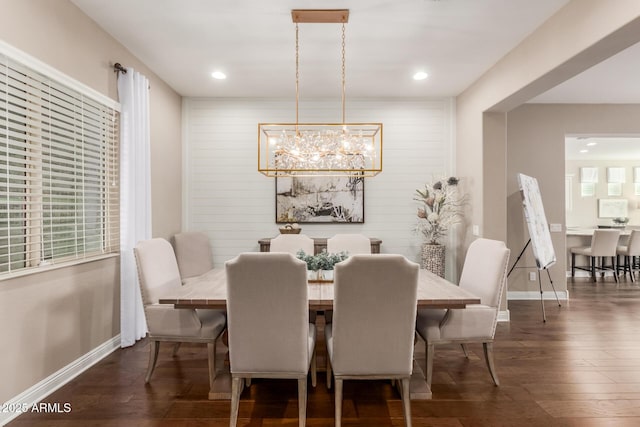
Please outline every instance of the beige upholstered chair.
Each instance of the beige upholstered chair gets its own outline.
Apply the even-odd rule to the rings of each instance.
[[[466,343],[483,342],[485,359],[494,383],[499,386],[499,381],[494,367],[492,346],[496,328],[500,299],[506,283],[507,267],[510,251],[503,242],[481,238],[472,242],[468,249],[461,275],[459,286],[481,298],[481,304],[470,305],[463,309],[440,310],[436,309],[419,309],[417,315],[416,330],[426,345],[426,379],[430,387],[432,379],[432,370],[435,345],[455,343],[461,344],[467,356]]]
[[[308,289],[305,263],[286,253],[244,253],[226,263],[228,332],[230,367],[232,378],[231,427],[236,426],[240,395],[245,381],[254,378],[290,378],[298,380],[299,425],[304,427],[306,420],[307,376],[311,365],[312,385],[316,386],[315,349],[316,330],[314,325],[308,322]]]
[[[184,283],[193,278],[201,275],[213,269],[213,260],[211,248],[208,235],[203,232],[189,231],[176,234],[173,239],[174,247],[181,278]]]
[[[571,276],[575,277],[575,269],[580,269],[590,271],[591,277],[594,282],[596,281],[596,269],[600,270],[604,273],[607,270],[612,271],[616,282],[618,282],[618,277],[615,265],[618,243],[620,231],[615,229],[595,229],[590,246],[586,247],[574,247],[570,248],[571,256]],[[589,268],[576,266],[576,255],[583,255],[589,257]],[[609,258],[611,262],[611,267],[606,267],[606,258]],[[600,258],[600,267],[596,266],[597,258]]]
[[[223,312],[218,310],[201,310],[175,309],[172,305],[158,304],[159,297],[164,293],[172,289],[181,287],[180,275],[172,246],[165,239],[157,238],[139,242],[134,249],[144,309],[148,330],[148,337],[150,341],[150,357],[145,382],[149,382],[157,361],[159,349],[159,343],[163,341],[176,343],[187,342],[206,343],[208,348],[209,381],[211,389],[216,374],[215,361],[216,341],[225,329],[225,316]]]
[[[270,252],[284,252],[296,255],[298,251],[302,250],[307,254],[314,255],[314,240],[303,234],[281,234],[270,240]]]
[[[327,240],[327,252],[332,253],[338,253],[343,251],[348,252],[349,255],[362,254],[371,254],[371,242],[369,238],[361,234],[337,234]]]
[[[636,281],[634,275],[635,257],[640,256],[640,230],[632,230],[628,239],[627,246],[618,246],[616,251],[618,271],[619,272],[621,266],[619,257],[623,255],[624,261],[622,266],[624,275],[629,272],[632,282]]]
[[[341,426],[343,380],[354,379],[400,379],[405,421],[405,426],[411,426],[411,418],[409,388],[410,377],[412,373],[419,266],[400,255],[383,254],[379,255],[354,255],[335,267],[334,283],[335,289],[333,323],[326,325],[325,333],[328,355],[327,362],[327,386],[331,386],[332,370],[335,381],[335,426]]]

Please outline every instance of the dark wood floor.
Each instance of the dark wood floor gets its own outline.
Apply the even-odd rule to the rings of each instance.
[[[572,301],[560,308],[552,301],[546,301],[547,323],[542,323],[539,301],[510,301],[511,322],[498,324],[495,348],[496,368],[501,381],[501,387],[494,387],[483,360],[481,346],[472,346],[471,358],[466,360],[458,346],[437,348],[434,366],[433,400],[427,401],[412,401],[413,426],[545,426],[640,426],[640,286],[623,281],[620,285],[606,281],[595,284],[577,280],[568,286]],[[207,379],[206,352],[202,347],[183,345],[177,358],[172,358],[170,346],[162,348],[158,367],[150,384],[145,386],[143,378],[148,356],[148,345],[144,341],[131,348],[117,351],[48,398],[46,402],[71,403],[71,412],[59,414],[23,414],[8,426],[164,426],[169,427],[228,426],[229,402],[207,400]],[[404,426],[399,396],[388,382],[345,382],[343,426]],[[257,381],[241,397],[239,426],[297,426],[297,391],[295,381]],[[324,375],[320,375],[317,389],[309,388],[307,423],[310,427],[333,425],[333,392],[327,391]]]

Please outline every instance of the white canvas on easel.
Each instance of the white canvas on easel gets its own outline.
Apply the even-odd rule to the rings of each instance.
[[[523,208],[526,222],[528,227],[530,238],[515,261],[508,274],[508,277],[524,253],[527,247],[531,244],[536,262],[538,270],[546,270],[549,281],[554,293],[559,307],[561,306],[557,293],[549,272],[549,268],[556,263],[556,258],[547,221],[542,202],[542,200],[537,181],[535,178],[522,174],[518,174],[518,180],[523,203]],[[540,293],[540,299],[542,311],[543,322],[546,322],[546,318],[542,286],[540,274],[538,274],[538,282]]]
[[[542,200],[537,181],[535,178],[522,174],[518,174],[518,180],[521,192],[525,217],[529,232],[534,255],[539,270],[550,268],[556,261],[556,257],[551,238],[548,225],[544,211]]]

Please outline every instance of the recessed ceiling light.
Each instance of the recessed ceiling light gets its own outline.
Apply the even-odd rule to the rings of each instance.
[[[598,144],[595,142],[590,142],[585,145],[590,146],[594,146]]]
[[[226,79],[227,76],[222,72],[220,71],[213,71],[211,75],[214,79],[223,80],[221,79]]]
[[[428,76],[427,72],[421,71],[414,74],[413,77],[414,80],[423,80],[427,78]]]
[[[582,153],[588,153],[589,150],[585,149],[583,149],[578,152]]]

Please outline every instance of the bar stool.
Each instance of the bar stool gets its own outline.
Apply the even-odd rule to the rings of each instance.
[[[632,282],[635,282],[634,272],[635,262],[635,257],[640,255],[640,230],[632,230],[628,240],[627,246],[618,246],[616,251],[617,255],[617,267],[619,273],[620,269],[620,256],[624,256],[623,272],[624,276],[628,271]]]
[[[596,281],[595,269],[599,269],[603,272],[610,269],[613,273],[616,284],[618,280],[616,265],[617,249],[620,230],[612,229],[598,229],[594,231],[590,247],[574,247],[570,249],[571,255],[571,276],[575,277],[575,269],[590,271],[591,277],[594,282]],[[589,257],[590,263],[589,267],[577,267],[575,261],[576,255],[583,255]],[[611,257],[611,268],[606,266],[606,257]],[[596,267],[596,259],[601,258],[600,267]]]

